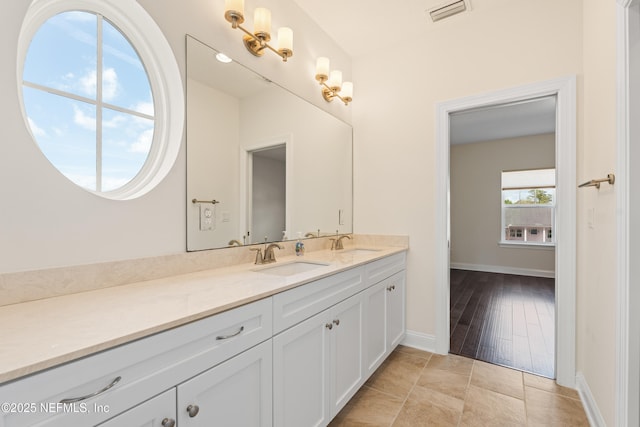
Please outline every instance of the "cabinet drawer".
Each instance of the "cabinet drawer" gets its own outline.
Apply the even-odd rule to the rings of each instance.
[[[406,268],[406,252],[402,252],[370,263],[365,266],[366,283],[370,286]]]
[[[365,289],[364,271],[363,267],[358,267],[298,287],[273,296],[274,322],[274,335],[314,315],[339,302]]]
[[[268,298],[229,311],[151,336],[0,386],[0,402],[11,402],[17,405],[29,404],[34,411],[0,412],[0,427],[36,426],[88,426],[97,424],[120,413],[141,402],[271,337],[272,333],[272,300]],[[85,396],[91,396],[77,402],[58,403],[66,399],[80,398]]]
[[[173,388],[137,406],[99,425],[99,427],[162,427],[170,425],[175,422],[176,416],[176,389]]]

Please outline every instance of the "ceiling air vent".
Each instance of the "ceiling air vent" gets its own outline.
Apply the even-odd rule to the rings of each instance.
[[[433,22],[435,22],[454,15],[465,11],[470,9],[468,3],[464,0],[460,0],[438,6],[434,8],[429,10],[428,12]]]

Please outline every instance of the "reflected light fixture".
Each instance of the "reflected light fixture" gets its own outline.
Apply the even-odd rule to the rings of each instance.
[[[231,63],[232,61],[232,59],[228,57],[228,56],[221,52],[219,53],[217,53],[216,56],[215,56],[218,61],[222,63]]]
[[[353,93],[353,82],[342,82],[342,72],[338,70],[330,71],[330,62],[328,58],[324,57],[319,57],[317,60],[315,78],[322,87],[321,89],[323,98],[328,102],[330,102],[337,97],[347,106],[352,101]]]
[[[285,63],[293,54],[293,33],[291,29],[287,27],[278,28],[278,48],[276,49],[267,43],[271,40],[271,11],[265,8],[256,8],[254,16],[254,32],[252,33],[241,26],[244,21],[244,0],[225,0],[225,19],[232,24],[232,28],[241,30],[246,34],[243,39],[246,48],[254,55],[259,57],[264,54],[265,49],[269,49],[281,57]]]

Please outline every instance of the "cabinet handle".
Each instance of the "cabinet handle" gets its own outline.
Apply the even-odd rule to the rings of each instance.
[[[105,392],[113,387],[121,380],[121,376],[118,376],[108,385],[102,389],[97,391],[80,397],[72,398],[67,398],[63,399],[58,403],[74,403],[82,401],[101,394]]]
[[[216,340],[224,340],[237,336],[244,331],[244,326],[241,326],[238,331],[234,333],[229,335],[218,336],[217,335]]]
[[[333,324],[332,323],[328,323],[324,326],[328,329],[331,330],[333,328]]]
[[[199,413],[199,406],[195,405],[189,405],[187,408],[187,410],[189,417],[193,418],[194,417]]]
[[[392,286],[388,286],[387,289],[389,291],[391,291],[395,289],[395,285],[390,285]]]
[[[339,319],[335,319],[334,321],[333,319],[333,323],[337,326],[340,324],[340,320]]]
[[[174,420],[170,418],[164,418],[161,423],[162,427],[174,427],[175,425],[175,420]]]

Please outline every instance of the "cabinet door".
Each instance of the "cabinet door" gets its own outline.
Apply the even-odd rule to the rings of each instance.
[[[198,426],[253,427],[272,426],[272,352],[271,339],[240,354],[178,386],[178,423],[180,427]]]
[[[387,290],[387,335],[388,351],[391,351],[401,342],[405,335],[405,282],[405,272],[403,271],[394,275],[388,279]]]
[[[328,311],[324,311],[293,327],[273,337],[273,346],[274,364],[273,368],[274,384],[273,392],[274,406],[274,425],[280,427],[323,426],[329,423],[329,406],[328,402],[326,380],[328,376],[329,344],[328,327],[333,327]]]
[[[363,371],[364,354],[363,347],[363,332],[364,300],[362,294],[358,294],[336,305],[331,310],[331,322],[333,326],[328,332],[331,337],[330,344],[330,379],[331,417],[335,416],[353,396],[364,382]]]
[[[386,288],[388,281],[383,281],[367,289],[364,294],[365,312],[365,320],[364,324],[365,336],[364,340],[365,348],[365,375],[368,377],[380,366],[387,356],[387,312],[386,304],[388,292]]]
[[[120,427],[124,426],[131,427],[171,427],[175,426],[176,412],[176,390],[173,388],[165,392],[99,425],[99,427]]]

